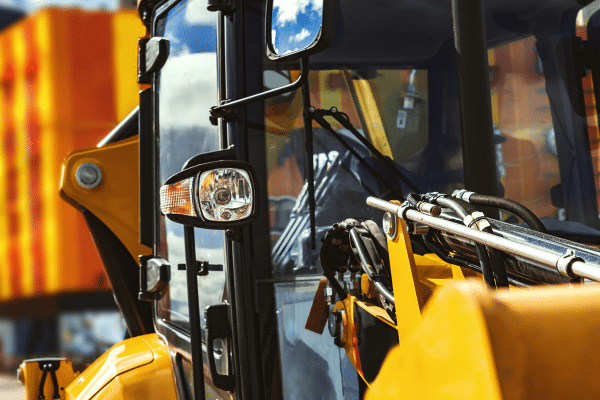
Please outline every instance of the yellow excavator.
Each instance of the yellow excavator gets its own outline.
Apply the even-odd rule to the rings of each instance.
[[[144,84],[138,108],[95,149],[75,152],[64,161],[62,196],[84,213],[100,252],[130,335],[77,376],[66,359],[33,360],[20,367],[29,398],[104,399],[146,398],[175,399],[589,399],[599,397],[600,355],[594,340],[600,327],[600,288],[599,148],[596,96],[600,58],[600,16],[596,2],[569,0],[430,0],[382,1],[310,0],[140,0],[138,8],[148,34],[139,41],[138,82]]]

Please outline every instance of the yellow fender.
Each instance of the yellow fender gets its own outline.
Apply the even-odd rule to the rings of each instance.
[[[600,348],[597,344],[597,335],[600,330],[600,286],[592,285],[581,287],[559,286],[527,289],[488,291],[481,282],[470,280],[451,284],[437,290],[424,309],[422,322],[410,338],[391,351],[366,396],[366,400],[389,399],[449,399],[474,400],[479,399],[544,400],[600,398]]]
[[[129,399],[160,400],[177,398],[174,377],[171,360],[167,346],[160,340],[156,334],[149,334],[126,340],[115,345],[93,363],[66,388],[66,400],[87,400],[93,398],[106,400]]]

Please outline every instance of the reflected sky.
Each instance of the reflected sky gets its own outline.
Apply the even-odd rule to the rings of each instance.
[[[316,38],[320,30],[322,19],[322,0],[275,0],[273,8],[271,36],[274,50],[279,55],[286,55],[305,48],[311,44]]]

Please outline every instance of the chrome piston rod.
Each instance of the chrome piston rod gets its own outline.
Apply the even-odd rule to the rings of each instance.
[[[366,203],[370,206],[394,214],[403,219],[403,213],[406,220],[423,224],[482,244],[547,266],[556,269],[563,275],[580,277],[595,281],[600,283],[600,266],[586,263],[576,258],[574,253],[560,254],[531,245],[526,245],[508,240],[502,237],[470,228],[465,226],[425,214],[413,209],[404,210],[403,207],[375,197],[369,197]]]

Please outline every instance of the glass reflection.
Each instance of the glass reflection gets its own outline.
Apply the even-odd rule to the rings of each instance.
[[[200,209],[204,217],[211,221],[234,221],[246,218],[250,216],[252,212],[252,186],[249,174],[245,171],[240,169],[225,168],[206,171],[200,175],[198,192]]]
[[[322,23],[322,10],[323,4],[322,0],[274,0],[273,7],[271,25],[271,43],[276,54],[281,56],[302,50],[308,47],[317,39]]]

